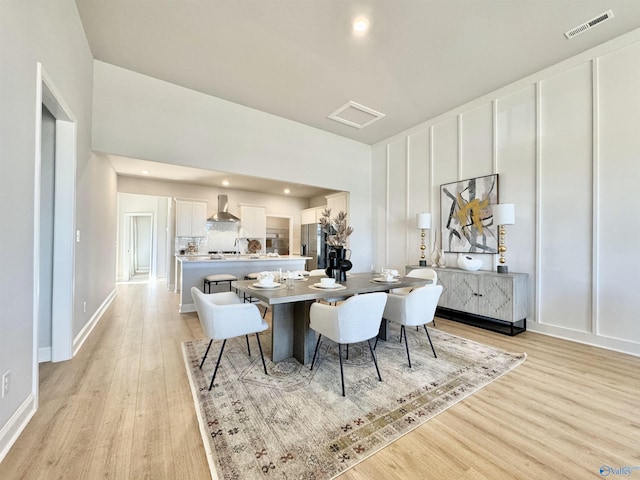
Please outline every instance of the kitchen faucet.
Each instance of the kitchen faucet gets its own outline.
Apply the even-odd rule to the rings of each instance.
[[[240,239],[238,238],[236,238],[234,242],[234,247],[236,251],[236,259],[239,259],[240,251]]]

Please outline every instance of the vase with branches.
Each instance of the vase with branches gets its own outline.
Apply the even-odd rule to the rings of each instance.
[[[327,243],[332,246],[345,246],[348,238],[353,231],[353,228],[347,225],[347,215],[344,211],[340,211],[335,217],[331,218],[331,209],[327,208],[322,211],[320,222],[322,229],[327,235]]]
[[[346,256],[347,249],[345,247],[348,238],[353,231],[353,228],[347,225],[347,215],[344,211],[340,211],[337,216],[331,218],[331,209],[327,208],[322,213],[320,220],[321,228],[327,235],[327,243],[330,248],[328,255],[328,266],[326,270],[326,274],[331,277],[335,277],[337,281],[342,281],[346,280],[346,272],[352,268],[352,264]]]

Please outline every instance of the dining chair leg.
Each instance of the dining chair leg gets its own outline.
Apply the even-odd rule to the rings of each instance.
[[[345,359],[348,360],[349,354],[349,344],[346,344],[346,355]]]
[[[401,337],[404,335],[405,344],[409,368],[413,368],[412,367],[410,359],[408,343],[406,333],[405,327],[403,324],[401,327]]]
[[[313,367],[317,354],[320,342],[321,336],[321,334],[318,334],[318,337],[313,357],[312,362],[310,369],[311,371],[313,368]]]
[[[265,374],[268,375],[262,349],[260,339],[258,333],[256,332],[257,343],[258,343],[260,353],[263,365],[264,371]]]
[[[246,341],[248,351],[248,355],[250,358],[251,354],[249,340],[248,335],[245,335]]]
[[[204,364],[206,358],[211,347],[213,340],[211,338],[205,353],[203,357],[199,368],[202,369],[202,367]]]
[[[341,353],[341,344],[338,344],[338,348],[340,365],[341,379],[342,391],[342,395],[344,398],[345,394],[344,376],[343,371],[343,361]]]
[[[373,349],[375,350],[376,349],[379,337],[377,335],[376,338]]]
[[[225,345],[226,345],[226,340],[225,338],[221,347],[216,365],[212,379],[209,388],[209,390],[211,390],[214,384],[214,382],[221,359]]]
[[[429,341],[435,358],[437,358],[437,356],[432,342],[430,338],[430,336],[427,329],[426,325],[427,324],[423,325],[425,331],[427,335]]]
[[[372,348],[369,340],[367,340],[367,343],[369,347],[374,363],[376,370],[378,375],[379,381],[383,381],[382,380],[378,366],[376,357]]]

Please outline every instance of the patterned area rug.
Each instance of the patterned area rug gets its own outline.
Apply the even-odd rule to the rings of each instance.
[[[201,371],[198,367],[209,340],[196,340],[183,343],[183,351],[213,479],[244,480],[276,478],[283,479],[330,480],[522,363],[527,354],[511,354],[433,329],[429,330],[439,358],[434,358],[424,332],[407,328],[413,369],[409,369],[404,344],[397,341],[379,342],[376,353],[383,381],[379,382],[366,344],[351,345],[344,369],[346,397],[341,396],[339,364],[336,344],[323,338],[313,372],[293,359],[275,364],[266,359],[270,354],[270,331],[260,335],[269,374],[265,376],[254,336],[250,336],[252,356],[247,355],[245,338],[234,339],[227,342],[214,388],[208,392],[209,385],[221,343],[215,342]]]

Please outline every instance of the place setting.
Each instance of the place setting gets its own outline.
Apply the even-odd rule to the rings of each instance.
[[[274,275],[270,272],[262,272],[258,274],[257,281],[250,285],[249,288],[256,291],[263,290],[273,290],[278,289],[285,288],[285,284],[275,281]]]
[[[371,281],[374,283],[398,283],[400,282],[399,278],[400,276],[397,270],[383,269],[378,275],[373,277]]]
[[[335,279],[333,278],[326,277],[319,280],[321,281],[308,286],[310,289],[319,290],[330,290],[328,291],[341,290],[346,289],[346,286],[336,283]]]

